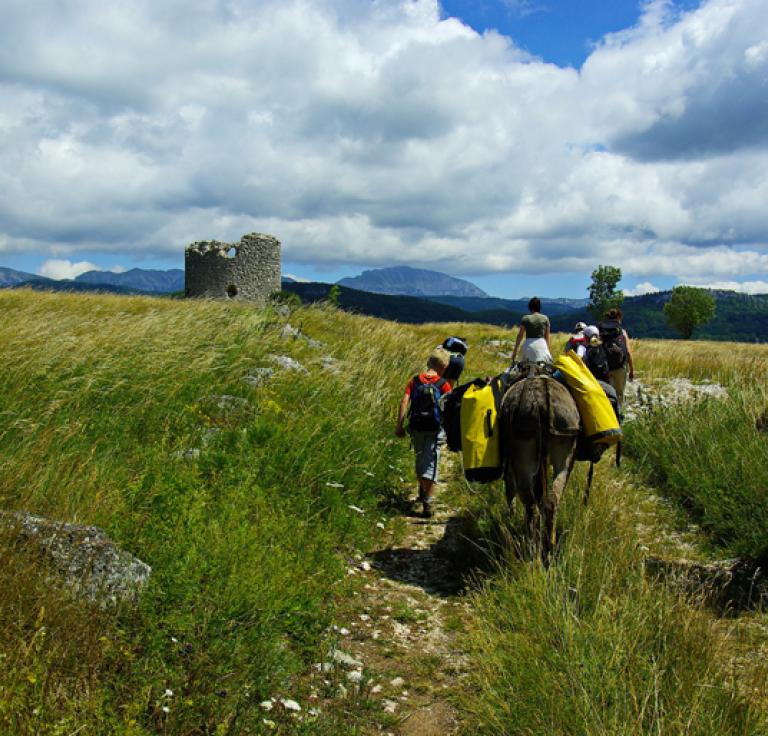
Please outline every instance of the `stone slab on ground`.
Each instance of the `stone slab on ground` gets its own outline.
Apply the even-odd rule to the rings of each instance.
[[[135,603],[148,582],[151,574],[150,566],[120,548],[100,529],[96,527],[53,521],[24,512],[0,512],[0,527],[11,544],[21,548],[30,548],[37,552],[46,564],[70,588],[87,599],[103,605],[121,603]]]

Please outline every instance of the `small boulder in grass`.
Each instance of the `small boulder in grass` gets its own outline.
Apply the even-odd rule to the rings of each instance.
[[[21,511],[17,512],[0,512],[0,532],[16,549],[32,549],[59,579],[77,594],[104,607],[121,603],[135,604],[149,581],[152,570],[150,566],[119,547],[100,529],[96,527],[53,521]]]
[[[256,388],[263,385],[272,377],[275,372],[275,369],[270,367],[258,367],[251,370],[253,371],[243,379],[251,388]]]
[[[298,361],[289,356],[272,354],[268,356],[280,369],[306,373],[309,371]]]

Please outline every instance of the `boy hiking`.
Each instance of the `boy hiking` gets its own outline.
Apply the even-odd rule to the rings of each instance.
[[[432,514],[432,501],[435,484],[438,478],[438,466],[442,430],[441,423],[440,397],[451,390],[451,384],[441,377],[450,361],[450,355],[444,348],[438,347],[430,355],[427,362],[427,370],[414,376],[408,383],[400,403],[395,433],[399,437],[405,436],[404,421],[407,413],[409,419],[408,428],[411,437],[415,458],[415,469],[419,487],[419,500],[422,504],[424,518],[430,518]]]

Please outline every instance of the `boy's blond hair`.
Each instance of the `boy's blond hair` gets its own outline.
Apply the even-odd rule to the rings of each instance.
[[[450,362],[450,355],[448,351],[441,347],[438,347],[432,351],[427,361],[427,368],[440,372],[444,371]]]

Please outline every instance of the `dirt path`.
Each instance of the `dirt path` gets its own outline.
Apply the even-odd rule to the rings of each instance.
[[[446,544],[450,545],[454,527],[450,522],[455,512],[438,495],[433,518],[426,520],[411,512],[403,516],[403,527],[396,536],[397,542],[355,559],[349,573],[359,578],[358,594],[352,597],[343,613],[348,623],[338,627],[339,640],[336,658],[347,666],[347,678],[371,701],[370,722],[365,728],[368,733],[387,733],[405,736],[447,736],[458,733],[459,721],[454,701],[468,668],[467,657],[460,647],[459,636],[468,610],[460,574],[441,550]]]

